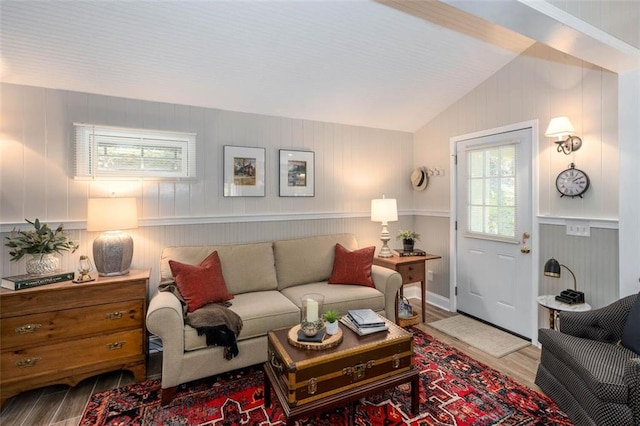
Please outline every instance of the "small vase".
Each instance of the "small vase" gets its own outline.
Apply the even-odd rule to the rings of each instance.
[[[338,321],[333,321],[335,322],[326,322],[326,333],[330,335],[334,335],[338,333],[339,328]]]
[[[49,274],[54,272],[60,268],[60,259],[54,254],[33,254],[30,259],[27,260],[26,265],[26,270],[28,274],[35,275],[40,275]]]

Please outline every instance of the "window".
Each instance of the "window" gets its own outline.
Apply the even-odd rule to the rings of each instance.
[[[468,150],[468,201],[469,214],[468,232],[475,234],[481,234],[485,236],[510,239],[515,238],[517,223],[515,190],[516,186],[516,145],[503,145],[476,149]]]
[[[76,142],[75,177],[80,179],[93,178],[105,178],[109,179],[128,178],[171,179],[193,179],[196,175],[195,153],[196,149],[196,134],[142,129],[135,129],[75,123],[76,131]]]

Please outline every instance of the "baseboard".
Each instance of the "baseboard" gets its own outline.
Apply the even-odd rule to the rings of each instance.
[[[427,298],[426,303],[433,305],[439,308],[449,312],[450,310],[450,302],[449,298],[427,291]],[[420,301],[422,300],[420,288],[419,286],[409,286],[403,289],[403,295],[409,299],[416,299]]]

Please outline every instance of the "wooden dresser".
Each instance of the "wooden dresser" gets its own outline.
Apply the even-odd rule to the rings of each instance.
[[[146,374],[147,336],[145,324],[149,270],[132,270],[128,275],[114,277],[98,277],[95,281],[76,285],[70,281],[23,290],[14,291],[5,289],[0,290],[0,346],[1,350],[0,377],[0,405],[8,398],[29,389],[56,384],[67,384],[73,386],[87,377],[114,370],[123,369],[132,370],[136,381],[144,381]]]

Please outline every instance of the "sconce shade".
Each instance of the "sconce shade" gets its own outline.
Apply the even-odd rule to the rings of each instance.
[[[95,198],[88,201],[87,231],[105,231],[93,241],[93,253],[95,266],[100,276],[114,276],[128,274],[133,254],[133,238],[120,230],[137,228],[137,204],[135,198]]]
[[[398,220],[397,209],[397,204],[396,199],[389,199],[384,198],[380,199],[373,199],[371,202],[371,221],[385,223]]]
[[[556,117],[551,120],[545,133],[545,137],[555,137],[562,138],[562,136],[574,134],[575,130],[567,116],[559,116],[561,117]]]

